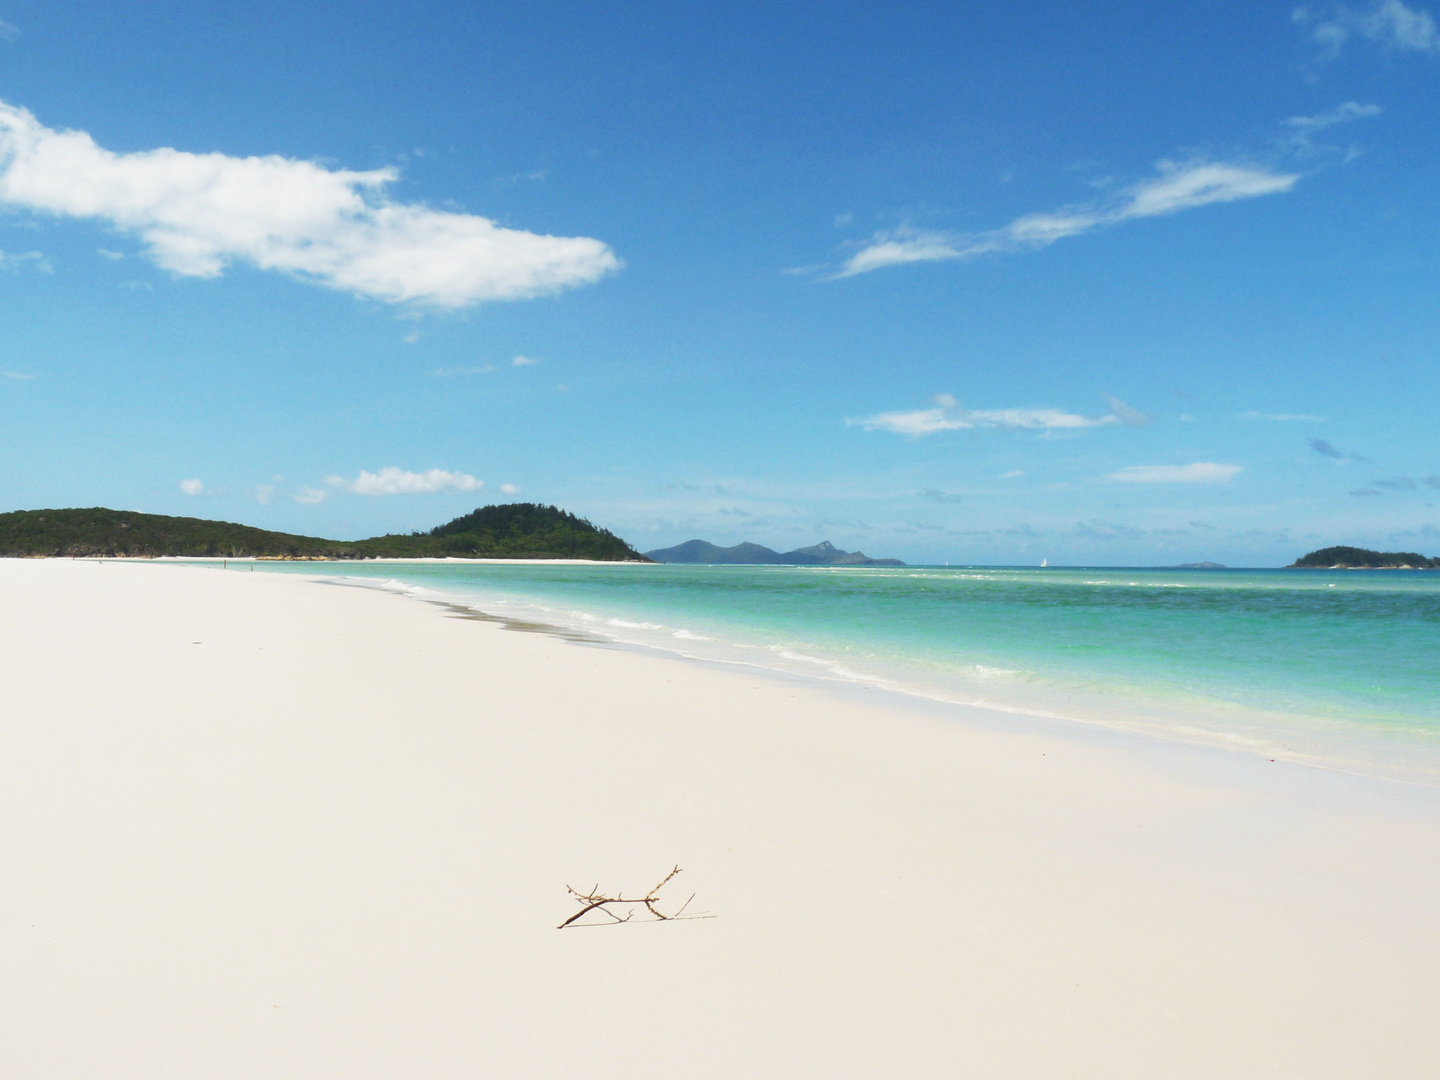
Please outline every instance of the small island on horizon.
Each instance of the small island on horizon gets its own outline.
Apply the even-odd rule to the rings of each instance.
[[[672,564],[737,565],[785,565],[798,566],[813,565],[840,566],[906,566],[901,560],[890,558],[872,558],[859,551],[848,552],[838,548],[828,541],[782,553],[761,545],[747,542],[728,547],[721,547],[700,539],[693,539],[682,544],[646,552],[645,557],[654,562]]]

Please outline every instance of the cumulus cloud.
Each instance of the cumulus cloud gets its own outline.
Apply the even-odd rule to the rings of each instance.
[[[1350,39],[1358,37],[1387,49],[1434,54],[1440,51],[1440,32],[1432,15],[1424,9],[1410,7],[1398,0],[1382,0],[1363,9],[1341,3],[1321,8],[1297,7],[1292,14],[1293,21],[1306,29],[1309,37],[1329,59],[1337,56]]]
[[[154,263],[180,276],[216,277],[235,261],[285,273],[365,298],[454,309],[485,301],[524,299],[599,280],[622,265],[607,244],[592,238],[548,236],[502,227],[483,217],[391,201],[385,191],[399,176],[393,167],[366,171],[337,170],[276,155],[243,158],[217,153],[190,153],[169,148],[118,154],[98,146],[88,133],[48,129],[26,110],[0,101],[0,205],[63,217],[93,219],[140,238]]]
[[[180,481],[178,486],[183,493],[188,496],[199,496],[205,493],[204,483],[199,478],[191,478]]]
[[[1038,249],[1067,238],[1132,220],[1161,216],[1197,207],[1286,192],[1298,182],[1300,174],[1276,172],[1267,166],[1240,162],[1176,161],[1163,160],[1158,164],[1156,176],[1129,187],[1110,200],[1022,216],[1000,229],[972,234],[920,230],[907,227],[877,233],[830,278],[846,278],[899,264],[967,259],[986,254]]]
[[[25,270],[31,270],[43,273],[53,273],[53,268],[46,257],[40,251],[32,251],[20,253],[8,253],[0,250],[0,270],[10,273],[18,273]]]
[[[353,481],[335,475],[325,479],[328,484],[356,494],[371,496],[403,494],[432,494],[448,491],[467,492],[483,488],[483,482],[467,474],[434,468],[421,472],[413,472],[390,466],[374,474],[363,469]]]
[[[1051,431],[1084,429],[1101,426],[1144,424],[1149,418],[1114,398],[1107,399],[1113,404],[1111,413],[1096,417],[1086,416],[1053,408],[1023,408],[980,410],[964,409],[952,395],[941,394],[934,397],[934,407],[919,410],[886,412],[858,420],[847,420],[847,424],[857,425],[868,431],[885,431],[916,437],[943,431],[980,428]]]
[[[1187,465],[1167,465],[1131,466],[1109,474],[1108,479],[1128,483],[1177,483],[1222,482],[1228,481],[1243,470],[1241,466],[1206,462],[1198,462]]]
[[[510,495],[514,495],[520,493],[522,489],[517,485],[510,483],[501,484],[500,490],[503,494]]]

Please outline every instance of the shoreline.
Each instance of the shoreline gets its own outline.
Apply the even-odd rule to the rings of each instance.
[[[1019,722],[1046,725],[1057,731],[1072,727],[1080,738],[1087,732],[1108,732],[1243,755],[1440,791],[1440,735],[1396,722],[1387,726],[1342,720],[1316,714],[1275,712],[1222,700],[1180,702],[1116,693],[1083,695],[1083,707],[1073,698],[1048,703],[1019,696],[1006,700],[1004,688],[991,684],[985,696],[957,696],[955,688],[907,681],[905,672],[838,673],[845,662],[807,657],[819,667],[779,664],[771,647],[694,635],[683,629],[669,636],[637,637],[648,625],[570,611],[570,621],[555,617],[569,602],[476,595],[447,584],[369,578],[341,573],[334,576],[319,574],[306,579],[390,592],[423,602],[453,606],[503,624],[511,620],[574,642],[583,640],[721,670],[740,670],[760,677],[812,686],[858,701],[875,692],[889,699],[890,708],[924,710],[943,717],[964,709],[994,715],[997,726]],[[1207,716],[1231,714],[1229,724],[1203,725]],[[644,617],[669,618],[651,611]],[[504,610],[520,603],[521,611]]]
[[[0,562],[5,676],[15,715],[0,731],[0,839],[7,858],[0,982],[12,1007],[0,1016],[0,1063],[7,1075],[190,1077],[218,1071],[295,1077],[641,1075],[1110,1077],[1427,1076],[1440,1051],[1432,1016],[1440,1002],[1440,812],[1435,799],[1386,784],[1133,738],[1067,738],[1040,730],[1008,731],[972,712],[962,722],[621,649],[596,649],[457,616],[380,589],[317,589],[302,575],[140,575],[119,559],[103,566]],[[645,891],[675,864],[702,920],[556,931],[573,909],[564,885]]]

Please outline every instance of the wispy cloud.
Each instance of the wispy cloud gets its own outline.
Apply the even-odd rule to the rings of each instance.
[[[205,494],[205,487],[202,481],[198,478],[188,478],[180,481],[178,485],[180,490],[187,496],[199,496]]]
[[[98,248],[97,254],[106,259],[112,261],[118,261],[122,260],[126,257],[124,253],[104,248]]]
[[[254,497],[257,503],[261,505],[268,505],[272,499],[274,488],[272,484],[258,484],[254,490]]]
[[[1310,116],[1296,116],[1288,118],[1284,123],[1291,133],[1291,143],[1294,148],[1304,151],[1317,149],[1312,140],[1317,133],[1340,124],[1379,115],[1383,110],[1377,105],[1347,101],[1326,112]]]
[[[159,266],[179,276],[218,277],[231,262],[246,262],[366,298],[452,309],[487,301],[524,299],[594,282],[620,268],[621,262],[604,242],[586,237],[554,237],[501,227],[482,217],[389,200],[385,190],[400,175],[393,167],[366,171],[337,170],[276,155],[240,158],[218,153],[195,154],[169,148],[118,154],[98,146],[88,133],[47,129],[27,110],[0,102],[0,205],[59,216],[94,219],[145,241],[148,256]]]
[[[1369,459],[1361,455],[1342,451],[1326,440],[1318,438],[1311,438],[1307,443],[1311,450],[1318,454],[1341,464],[1346,464],[1352,462],[1368,462]]]
[[[1162,216],[1193,208],[1291,191],[1300,178],[1299,173],[1282,173],[1262,164],[1197,160],[1181,162],[1165,160],[1157,165],[1157,175],[1123,190],[1113,199],[1022,216],[1000,229],[975,234],[920,230],[906,226],[875,234],[827,280],[852,277],[886,267],[908,263],[959,260],[990,254],[1040,249],[1063,239],[1133,220]]]
[[[1207,462],[1197,462],[1186,465],[1165,465],[1131,466],[1109,474],[1108,479],[1128,483],[1175,483],[1226,482],[1242,471],[1242,466]]]
[[[1398,0],[1381,0],[1362,9],[1342,3],[1315,7],[1303,5],[1294,9],[1292,16],[1294,22],[1305,29],[1310,39],[1327,59],[1337,57],[1349,40],[1358,37],[1387,49],[1434,54],[1440,51],[1440,32],[1432,15],[1424,9],[1410,7]]]
[[[1237,414],[1237,419],[1244,420],[1257,420],[1277,422],[1311,422],[1322,423],[1327,421],[1326,417],[1310,414],[1280,413],[1266,413],[1255,411],[1248,411]]]
[[[32,251],[20,253],[8,253],[0,250],[0,270],[10,273],[17,273],[27,270],[43,273],[53,273],[53,267],[43,253],[36,251]]]
[[[936,488],[926,488],[921,493],[922,497],[941,503],[958,503],[962,501],[962,497],[960,494],[951,492]]]
[[[377,474],[362,470],[354,481],[338,476],[326,477],[326,483],[355,494],[371,496],[406,494],[432,494],[447,491],[469,492],[483,488],[483,482],[467,474],[434,468],[421,472],[413,472],[393,467],[382,468]]]
[[[952,395],[941,394],[934,397],[934,407],[916,410],[888,412],[857,420],[846,419],[847,424],[859,426],[868,431],[885,431],[916,437],[952,430],[963,430],[976,428],[1051,431],[1075,430],[1112,425],[1138,426],[1148,422],[1148,417],[1115,398],[1108,398],[1113,409],[1109,414],[1092,417],[1047,407],[980,410],[964,409]]]
[[[538,363],[538,359],[522,355],[516,355],[511,361],[511,365],[516,367],[529,366]]]
[[[0,40],[9,41],[13,41],[20,33],[19,28],[1,19],[0,18]]]
[[[34,374],[11,371],[0,371],[0,376],[8,379],[20,381],[29,381],[35,378]]]

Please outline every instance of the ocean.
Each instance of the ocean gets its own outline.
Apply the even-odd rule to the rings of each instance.
[[[855,687],[939,704],[977,705],[1019,718],[1029,716],[1130,730],[1354,772],[1440,786],[1440,573],[1418,571],[1193,570],[1094,568],[691,566],[624,564],[453,563],[256,563],[260,571],[328,576],[338,583],[385,588],[588,640]]]

